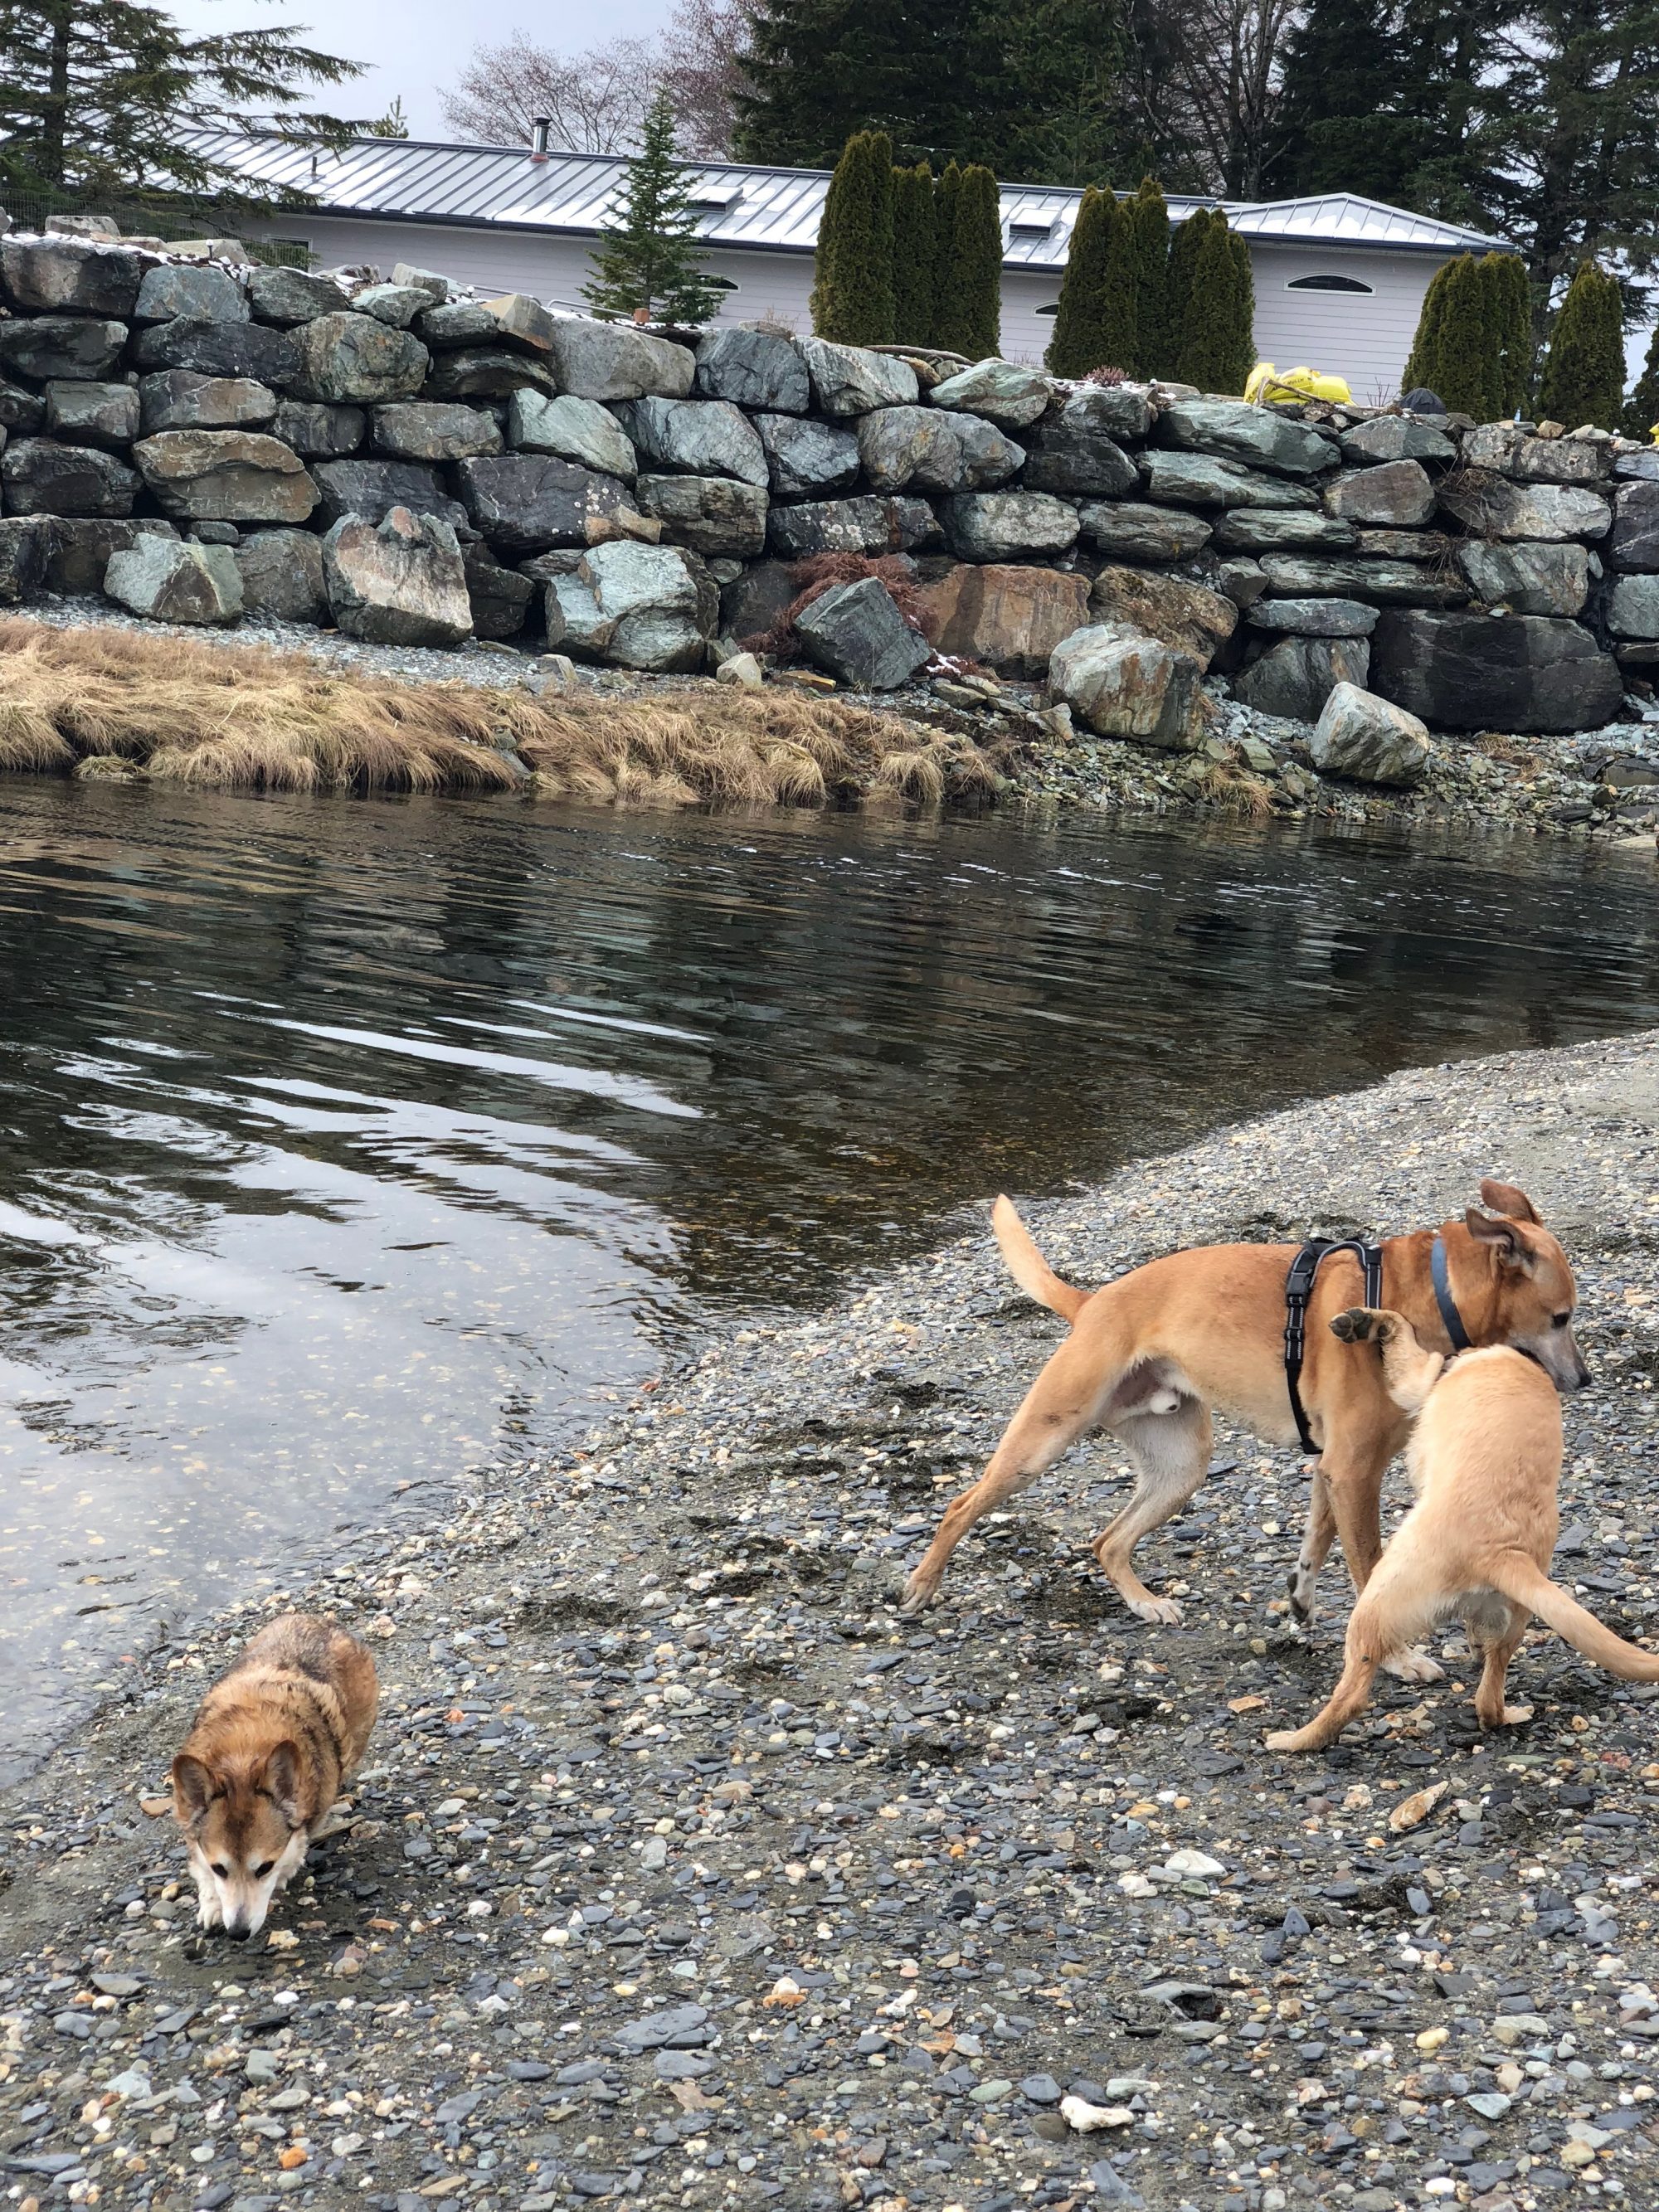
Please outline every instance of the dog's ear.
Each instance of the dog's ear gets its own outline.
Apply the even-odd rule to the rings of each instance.
[[[1466,1225],[1475,1242],[1492,1247],[1501,1266],[1528,1270],[1534,1263],[1534,1256],[1514,1218],[1498,1218],[1470,1207],[1465,1214]]]
[[[270,1796],[291,1830],[306,1826],[310,1814],[301,1806],[302,1766],[299,1747],[294,1741],[286,1739],[277,1743],[266,1756],[255,1777],[255,1785]]]
[[[1541,1225],[1541,1217],[1528,1195],[1517,1185],[1486,1178],[1479,1187],[1482,1203],[1492,1212],[1533,1225]]]
[[[181,1753],[173,1760],[171,1771],[176,1818],[182,1826],[191,1827],[202,1820],[216,1791],[214,1778],[208,1766],[194,1755]]]

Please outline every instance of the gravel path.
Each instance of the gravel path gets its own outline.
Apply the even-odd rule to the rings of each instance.
[[[441,1528],[356,1539],[310,1590],[376,1641],[386,1694],[357,1819],[252,1946],[195,1936],[169,1823],[144,1814],[195,1698],[255,1616],[133,1663],[130,1691],[8,1804],[9,1885],[0,1901],[0,2144],[15,2200],[164,2207],[614,2207],[1171,2208],[1236,2212],[1474,2202],[1492,2212],[1597,2198],[1659,2202],[1650,1817],[1659,1779],[1659,1711],[1535,1632],[1510,1678],[1536,1718],[1497,1743],[1475,1741],[1458,1635],[1444,1684],[1388,1687],[1339,1749],[1301,1764],[1262,1753],[1263,1730],[1307,1717],[1334,1678],[1342,1617],[1334,1572],[1311,1640],[1295,1640],[1278,1608],[1304,1503],[1297,1458],[1224,1437],[1216,1478],[1141,1561],[1154,1586],[1187,1595],[1188,1626],[1148,1629],[1128,1619],[1082,1552],[1123,1479],[1112,1451],[1091,1445],[959,1552],[939,1610],[902,1624],[892,1599],[939,1505],[983,1456],[1058,1329],[1011,1289],[979,1224],[954,1243],[851,1293],[834,1311],[715,1340],[566,1458],[491,1468]],[[1407,1226],[1462,1206],[1485,1171],[1527,1183],[1577,1259],[1595,1390],[1571,1402],[1559,1572],[1626,1633],[1659,1630],[1651,1565],[1659,1278],[1659,1036],[1425,1071],[1215,1137],[1031,1213],[1056,1264],[1086,1280],[1205,1237]]]

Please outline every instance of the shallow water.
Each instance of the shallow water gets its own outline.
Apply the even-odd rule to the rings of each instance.
[[[244,1589],[297,1580],[336,1530],[424,1509],[480,1462],[568,1433],[660,1361],[662,1344],[713,1310],[805,1301],[931,1235],[961,1203],[1097,1175],[1207,1125],[1423,1062],[1659,1022],[1652,860],[1520,840],[1425,852],[1310,831],[631,817],[486,805],[258,799],[19,781],[0,785],[0,1567],[9,1605],[0,1695],[0,1768],[25,1762],[149,1638]]]

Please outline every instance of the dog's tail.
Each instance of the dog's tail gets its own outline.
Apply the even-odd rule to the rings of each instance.
[[[1015,1280],[1027,1294],[1072,1323],[1091,1294],[1064,1282],[1054,1273],[1035,1243],[1009,1198],[1000,1194],[992,1211],[992,1225],[1004,1260]]]
[[[1521,1552],[1501,1554],[1492,1575],[1493,1584],[1506,1596],[1529,1609],[1597,1666],[1622,1680],[1659,1681],[1659,1655],[1649,1653],[1623,1639],[1539,1570],[1534,1562]]]

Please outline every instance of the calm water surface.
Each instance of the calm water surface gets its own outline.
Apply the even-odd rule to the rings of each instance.
[[[479,805],[220,798],[15,781],[0,786],[0,1771],[27,1760],[148,1639],[244,1588],[295,1579],[337,1529],[422,1508],[493,1453],[556,1440],[659,1362],[663,1345],[712,1313],[821,1299],[847,1273],[926,1243],[952,1206],[1092,1175],[1218,1121],[1421,1062],[1659,1023],[1659,946],[1651,860],[1516,842],[1431,853],[1314,833],[647,817]]]

